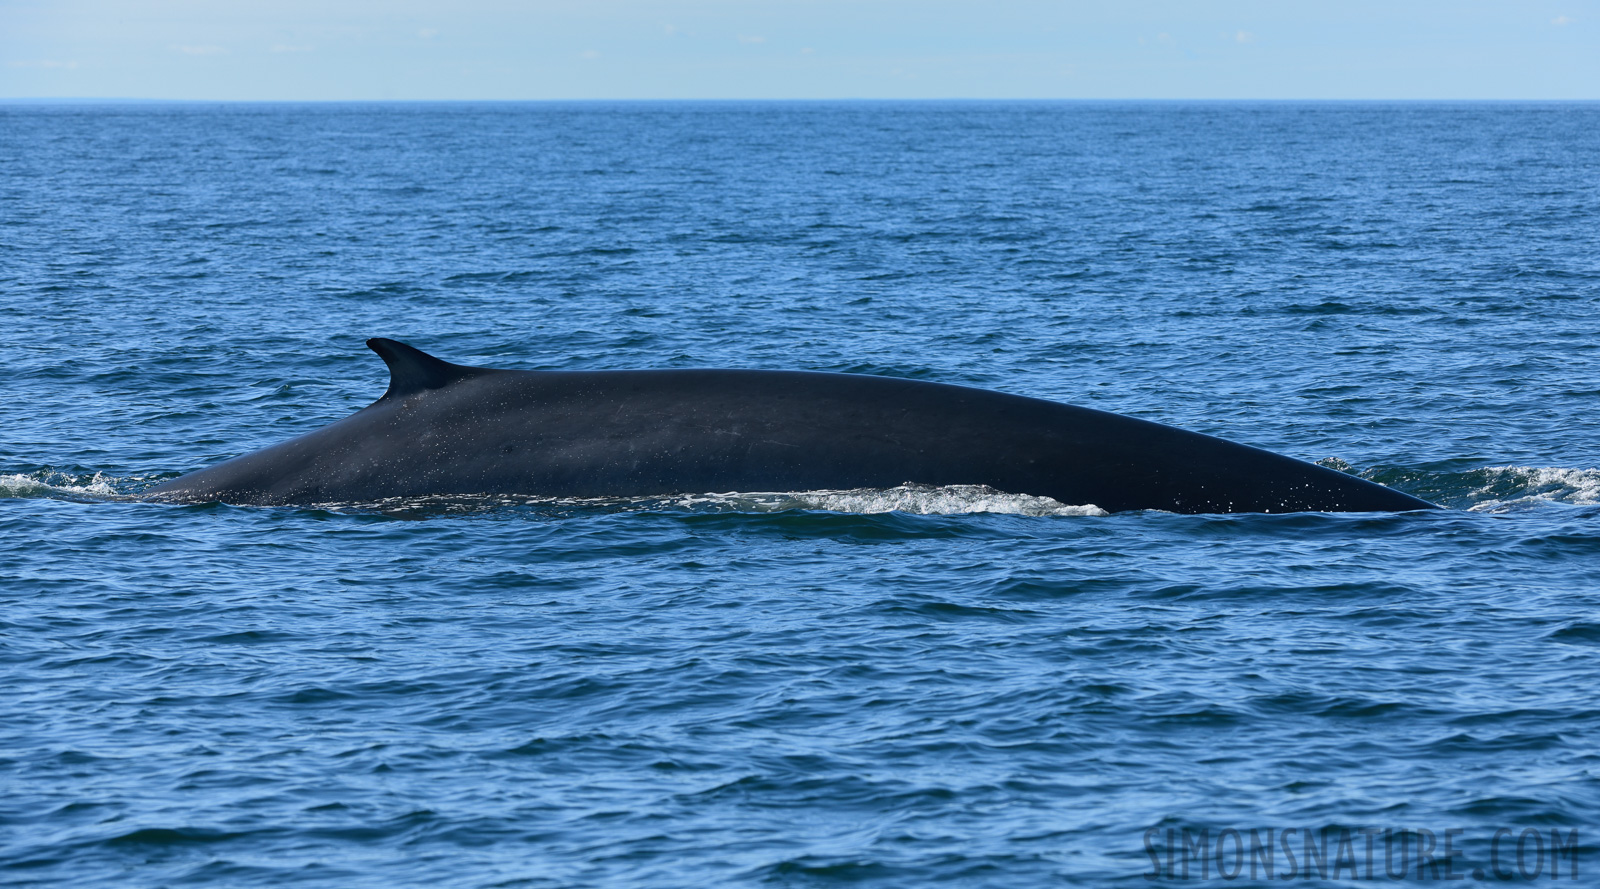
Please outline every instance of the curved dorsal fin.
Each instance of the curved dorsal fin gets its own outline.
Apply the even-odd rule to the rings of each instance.
[[[390,385],[381,400],[405,397],[425,390],[436,389],[481,373],[483,369],[452,364],[441,360],[401,342],[384,338],[372,338],[365,342],[387,365],[391,375]]]

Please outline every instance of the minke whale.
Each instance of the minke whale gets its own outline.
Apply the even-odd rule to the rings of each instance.
[[[146,499],[260,505],[356,503],[444,495],[492,495],[603,498],[727,492],[782,492],[894,487],[902,484],[977,485],[1116,512],[1148,509],[1184,513],[1378,512],[1438,508],[1429,502],[1344,473],[1246,445],[1114,413],[955,385],[846,373],[720,369],[572,371],[507,370],[453,365],[396,340],[376,338],[366,342],[388,365],[391,385],[379,400],[344,419],[285,442],[180,476],[145,491]]]

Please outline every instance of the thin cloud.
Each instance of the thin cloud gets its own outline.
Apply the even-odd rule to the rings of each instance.
[[[1574,19],[1564,15],[1561,15],[1551,20],[1551,23],[1559,27],[1563,27],[1576,21]]]
[[[270,52],[277,53],[308,53],[313,51],[315,47],[308,45],[297,45],[275,44],[270,47]]]
[[[597,59],[601,57],[601,52],[591,49],[580,53],[580,58],[587,59]]]
[[[13,68],[67,69],[75,69],[79,67],[79,62],[75,61],[39,60],[19,60],[7,62],[7,66]]]
[[[178,45],[170,47],[175,51],[187,55],[203,56],[224,54],[228,51],[223,47],[212,45]]]
[[[1254,42],[1256,36],[1251,32],[1243,30],[1238,30],[1234,36],[1235,43],[1244,44]]]
[[[417,36],[423,39],[431,39],[440,33],[438,29],[434,28],[424,28],[417,31]]]
[[[761,44],[766,42],[766,38],[758,35],[739,35],[737,39],[742,44]]]

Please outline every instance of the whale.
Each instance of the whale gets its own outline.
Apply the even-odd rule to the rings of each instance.
[[[680,369],[542,371],[454,365],[392,338],[366,341],[390,371],[389,387],[374,403],[341,420],[298,437],[173,478],[142,493],[149,500],[269,506],[376,503],[409,498],[489,495],[560,498],[632,498],[726,492],[786,492],[970,485],[1116,512],[1155,510],[1176,513],[1396,512],[1439,508],[1427,501],[1356,476],[1251,446],[1101,410],[958,385],[863,374],[782,370]]]

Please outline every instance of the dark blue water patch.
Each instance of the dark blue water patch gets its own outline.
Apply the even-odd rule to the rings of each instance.
[[[1595,866],[1596,678],[1600,423],[1594,419],[1600,268],[1600,110],[1587,104],[869,103],[457,104],[0,106],[0,340],[0,650],[9,698],[0,729],[0,867],[8,884],[265,886],[1152,885],[1145,831],[1241,829],[1384,830],[1413,840],[1459,827],[1464,870],[1487,863],[1495,830],[1572,831],[1585,874]],[[380,396],[388,377],[363,340],[396,335],[459,363],[528,368],[739,367],[835,370],[973,385],[1112,410],[1281,451],[1429,498],[1450,509],[1416,515],[1106,516],[992,492],[919,490],[721,495],[596,502],[449,499],[277,509],[130,502],[157,481],[336,421]]]

